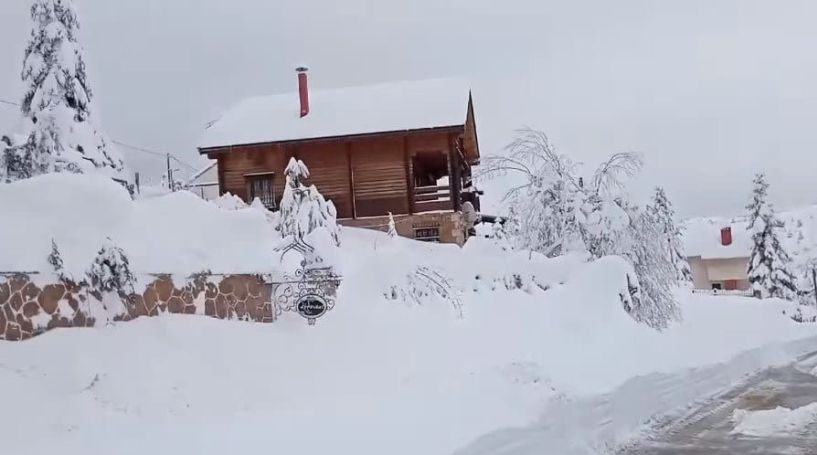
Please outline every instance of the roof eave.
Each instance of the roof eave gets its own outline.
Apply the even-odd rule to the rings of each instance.
[[[387,135],[392,135],[416,133],[460,131],[465,129],[465,124],[459,125],[454,125],[434,127],[399,130],[343,135],[329,136],[310,138],[284,140],[280,141],[267,141],[203,147],[198,147],[199,154],[204,154],[222,152],[228,151],[234,148],[267,145],[284,145],[309,142],[318,142],[340,140],[352,140]]]

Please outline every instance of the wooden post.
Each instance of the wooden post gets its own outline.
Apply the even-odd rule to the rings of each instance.
[[[449,148],[447,156],[449,175],[449,187],[450,197],[452,201],[452,209],[458,212],[461,208],[460,193],[460,182],[458,181],[460,173],[459,168],[458,157],[456,151],[456,136],[452,134],[449,138]]]
[[[224,174],[225,164],[226,159],[225,159],[223,154],[219,154],[216,158],[217,162],[217,173],[219,190],[218,193],[221,197],[225,192],[225,178]]]
[[[407,191],[408,213],[409,215],[413,215],[415,208],[414,206],[415,202],[414,188],[413,171],[413,167],[408,146],[408,137],[404,135],[403,138],[402,144],[404,155],[404,159],[406,178]]]
[[[352,155],[351,142],[347,141],[346,140],[345,144],[348,166],[349,177],[350,187],[350,194],[352,213],[352,218],[355,219],[357,218],[356,204],[355,189],[355,183],[353,163],[352,159]]]

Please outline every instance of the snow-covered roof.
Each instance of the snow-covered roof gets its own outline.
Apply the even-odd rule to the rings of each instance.
[[[206,174],[217,165],[217,161],[213,160],[213,161],[203,168],[197,172],[188,180],[187,185],[191,185],[197,183],[202,183],[197,181],[202,178]],[[216,177],[217,179],[217,174]]]
[[[683,241],[686,257],[692,257],[699,256],[703,259],[719,259],[748,257],[751,250],[751,240],[750,233],[747,229],[748,221],[744,218],[716,218],[695,218],[684,223]],[[733,243],[727,246],[721,245],[721,228],[731,227]]]
[[[382,83],[366,86],[321,90],[309,89],[310,113],[301,119],[298,92],[245,99],[229,110],[218,120],[208,128],[198,145],[200,149],[237,145],[287,141],[465,125],[467,116],[470,93],[470,83],[457,79],[429,79],[429,80]]]

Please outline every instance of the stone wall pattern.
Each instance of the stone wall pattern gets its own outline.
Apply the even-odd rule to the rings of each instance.
[[[275,313],[271,297],[271,286],[265,283],[263,277],[255,275],[198,275],[188,278],[182,286],[177,285],[169,275],[148,275],[141,281],[149,283],[141,293],[119,294],[124,310],[120,309],[101,322],[97,316],[104,305],[103,296],[83,283],[59,280],[54,283],[39,286],[26,274],[15,274],[8,276],[0,276],[0,340],[18,341],[27,339],[55,328],[64,327],[91,327],[105,324],[111,321],[129,321],[142,316],[156,316],[162,313],[201,315],[222,319],[234,319],[267,323],[275,321]]]

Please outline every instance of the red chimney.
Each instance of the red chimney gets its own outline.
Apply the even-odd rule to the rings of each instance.
[[[308,87],[307,74],[308,68],[302,66],[295,69],[298,74],[299,95],[300,101],[300,117],[302,118],[309,114],[310,109],[309,106],[309,94]]]
[[[721,229],[721,242],[723,246],[728,246],[732,244],[732,232],[731,227],[725,227]]]

